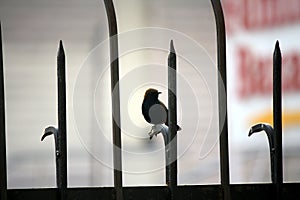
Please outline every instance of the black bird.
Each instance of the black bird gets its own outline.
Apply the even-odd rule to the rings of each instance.
[[[151,88],[145,92],[144,99],[142,105],[142,113],[144,117],[147,122],[155,125],[160,124],[164,124],[168,126],[168,110],[164,104],[158,99],[159,94],[162,94],[158,90]],[[182,129],[177,125],[177,129],[178,131]]]

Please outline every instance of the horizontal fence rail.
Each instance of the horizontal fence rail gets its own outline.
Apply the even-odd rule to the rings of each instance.
[[[231,200],[257,200],[276,199],[276,186],[273,184],[230,184]],[[221,185],[199,185],[195,186],[177,186],[177,199],[184,200],[193,200],[222,199],[222,190]],[[167,200],[169,196],[168,188],[161,186],[156,186],[152,187],[123,187],[124,196],[124,200]],[[114,200],[114,187],[106,187],[104,188],[67,188],[67,200],[109,200]],[[51,200],[56,199],[57,191],[53,188],[47,188],[45,189],[10,189],[7,191],[8,199],[17,200],[22,200],[26,199],[30,200],[35,199]],[[284,183],[282,186],[282,195],[284,200],[295,200],[300,196],[299,183]]]

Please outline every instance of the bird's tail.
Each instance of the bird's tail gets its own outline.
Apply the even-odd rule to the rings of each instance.
[[[180,126],[179,125],[175,125],[177,126],[177,131],[181,131],[182,130]],[[167,121],[165,124],[165,125],[169,126]]]
[[[177,131],[181,131],[182,130],[180,126],[178,124],[177,126]]]

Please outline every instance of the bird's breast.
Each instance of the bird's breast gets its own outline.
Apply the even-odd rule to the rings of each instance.
[[[160,104],[154,104],[149,107],[149,117],[151,121],[151,123],[156,124],[162,124],[166,122],[167,118],[167,113],[164,107]]]

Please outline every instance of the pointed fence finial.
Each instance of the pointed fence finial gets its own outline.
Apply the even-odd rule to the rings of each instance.
[[[171,40],[170,43],[170,52],[172,53],[176,53],[175,50],[173,42],[173,40]]]
[[[65,55],[63,44],[63,41],[61,40],[60,39],[58,53],[58,57],[64,57]]]
[[[275,63],[273,63],[277,65],[275,66],[279,66],[278,62],[279,63],[281,63],[281,59],[282,55],[281,57],[281,52],[279,44],[279,41],[277,40],[275,45],[273,57]]]

